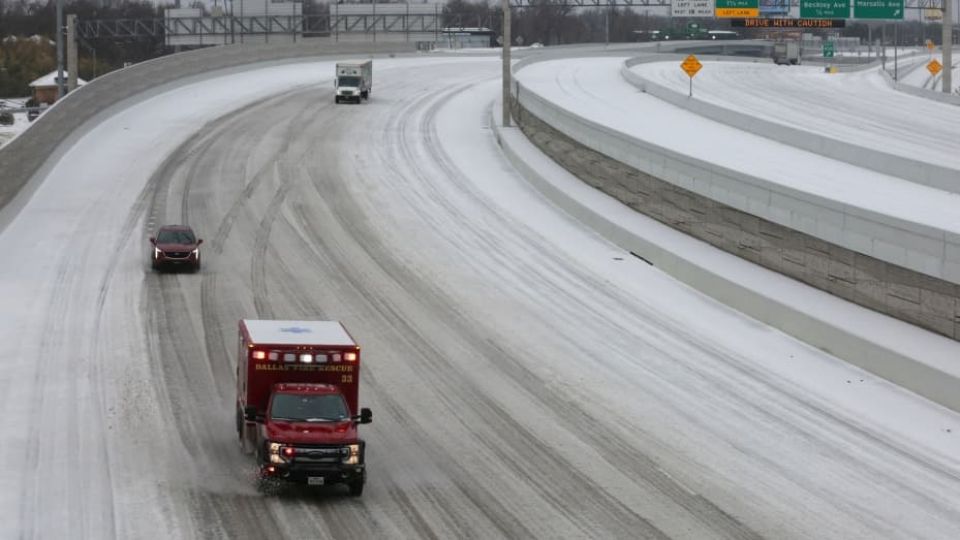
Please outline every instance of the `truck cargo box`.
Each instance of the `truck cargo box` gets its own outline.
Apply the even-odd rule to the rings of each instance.
[[[359,414],[358,401],[360,359],[360,347],[339,321],[246,320],[241,320],[239,324],[239,353],[237,371],[237,392],[240,409],[252,406],[261,414],[265,412],[272,385],[279,383],[319,383],[336,385],[341,389],[352,414]]]

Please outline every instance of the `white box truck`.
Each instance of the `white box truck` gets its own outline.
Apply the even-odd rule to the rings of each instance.
[[[783,41],[774,43],[773,52],[773,60],[776,65],[795,65],[800,64],[800,44],[795,41]]]
[[[353,61],[337,62],[336,67],[335,90],[335,102],[340,103],[344,101],[354,101],[359,104],[362,99],[369,99],[369,95],[372,90],[372,60],[359,60]]]

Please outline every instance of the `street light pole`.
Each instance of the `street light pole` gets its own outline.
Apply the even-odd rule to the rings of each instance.
[[[510,7],[509,0],[502,0],[503,19],[502,44],[502,81],[503,85],[502,92],[502,123],[504,127],[510,127],[511,123],[510,118],[510,90],[511,78],[510,65],[511,61],[510,54],[511,50],[510,11]]]
[[[57,59],[57,94],[58,100],[65,95],[64,78],[64,68],[63,64],[64,60],[63,41],[63,0],[57,0],[56,11],[56,37]]]
[[[952,3],[948,0],[943,0],[942,40],[942,56],[943,70],[941,79],[942,93],[952,94],[952,38],[953,22]]]

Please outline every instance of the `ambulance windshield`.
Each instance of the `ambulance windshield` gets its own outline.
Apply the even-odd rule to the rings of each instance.
[[[313,395],[307,394],[291,394],[277,393],[272,397],[271,414],[272,419],[277,420],[308,422],[342,421],[348,419],[349,415],[346,405],[342,396],[338,394]]]

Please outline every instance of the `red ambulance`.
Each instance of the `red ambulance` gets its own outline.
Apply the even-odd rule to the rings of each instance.
[[[343,483],[347,485],[352,496],[362,495],[366,478],[365,461],[365,442],[359,438],[357,425],[372,422],[371,409],[358,407],[360,364],[360,348],[339,321],[240,320],[239,325],[239,353],[237,371],[236,426],[243,449],[256,455],[260,486],[276,485],[279,480],[318,486]]]

